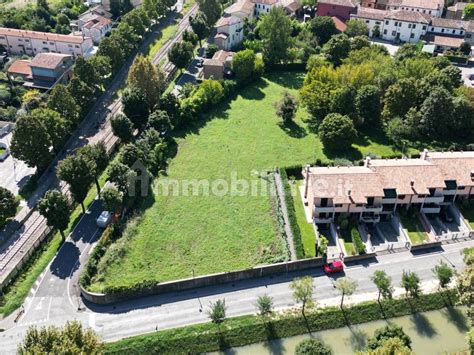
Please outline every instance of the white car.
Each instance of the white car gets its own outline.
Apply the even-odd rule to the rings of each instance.
[[[110,223],[112,219],[112,214],[107,211],[103,211],[97,219],[96,222],[98,227],[101,228],[106,228]]]

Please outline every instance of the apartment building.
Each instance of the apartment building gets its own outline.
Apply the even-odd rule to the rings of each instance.
[[[444,0],[388,0],[386,6],[386,10],[392,11],[393,10],[402,10],[421,13],[429,15],[435,17],[441,17],[443,13],[444,4]]]
[[[48,52],[65,54],[75,56],[82,56],[87,58],[93,54],[93,42],[90,37],[56,34],[43,32],[15,29],[0,27],[0,45],[4,47],[9,54],[34,56],[39,53],[43,53]]]
[[[374,159],[366,158],[364,166],[344,167],[307,167],[303,170],[304,182],[304,203],[311,209],[314,222],[318,224],[325,224],[334,222],[340,214],[346,214],[367,223],[376,223],[383,219],[387,219],[398,209],[413,206],[425,214],[438,214],[441,210],[441,206],[450,204],[458,198],[474,197],[474,151],[466,152],[429,152],[425,149],[418,159]]]
[[[81,31],[85,37],[90,37],[96,45],[112,30],[112,14],[104,9],[104,7],[99,5],[92,8],[80,15],[78,19],[70,24],[74,30]]]

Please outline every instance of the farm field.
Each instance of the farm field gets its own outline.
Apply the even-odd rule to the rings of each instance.
[[[155,182],[154,195],[144,200],[143,215],[126,229],[127,239],[124,250],[109,249],[90,288],[91,291],[100,291],[108,286],[125,287],[147,280],[164,281],[251,267],[260,264],[285,260],[289,256],[278,233],[273,198],[261,193],[236,196],[213,194],[204,197],[202,185],[198,196],[193,196],[188,187],[184,188],[188,195],[166,196],[156,187],[164,182],[162,177]],[[230,183],[233,177],[260,184],[266,181],[264,171],[277,167],[314,162],[317,158],[325,159],[321,144],[317,136],[307,131],[302,119],[306,114],[303,109],[299,110],[294,124],[289,127],[283,127],[275,113],[274,103],[279,100],[285,90],[295,94],[303,82],[304,73],[272,73],[244,89],[232,100],[217,106],[204,120],[196,122],[193,127],[177,135],[176,155],[170,162],[166,178],[176,182],[181,186],[194,179],[223,184]],[[378,150],[393,152],[390,148],[381,144],[378,139],[363,139],[353,150],[361,156],[369,152],[377,154]]]

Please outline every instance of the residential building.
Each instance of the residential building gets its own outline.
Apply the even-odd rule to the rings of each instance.
[[[244,20],[236,16],[231,15],[233,16],[223,17],[219,19],[216,25],[216,29],[217,33],[214,38],[214,42],[218,48],[225,50],[230,50],[242,42],[244,38]]]
[[[250,0],[239,0],[234,3],[225,9],[224,10],[224,17],[233,16],[240,17],[238,18],[245,19],[249,19],[249,20],[253,18],[254,10],[254,3]]]
[[[462,19],[463,12],[465,7],[468,3],[466,2],[458,2],[452,6],[449,6],[447,9],[446,14],[446,18],[451,19]]]
[[[474,197],[474,152],[429,152],[425,149],[418,159],[374,159],[366,158],[364,166],[342,167],[307,167],[303,170],[304,182],[304,204],[311,209],[312,217],[315,223],[325,224],[334,222],[340,214],[349,215],[367,223],[375,223],[388,218],[399,209],[412,206],[421,212],[427,214],[439,214],[443,205],[448,205],[457,199],[470,197]]]
[[[317,7],[317,16],[328,16],[332,17],[334,16],[339,18],[344,21],[350,20],[351,14],[356,13],[357,9],[357,3],[353,0],[319,0]]]
[[[34,31],[6,28],[0,27],[0,45],[6,49],[9,54],[34,56],[39,53],[48,52],[87,57],[91,56],[93,52],[93,43],[90,37],[79,36],[58,34]]]
[[[92,8],[80,15],[79,18],[71,23],[73,30],[80,31],[82,32],[84,36],[92,38],[94,44],[99,44],[102,39],[111,31],[112,27],[112,14],[106,10],[103,6],[99,5]]]
[[[74,63],[74,58],[72,55],[68,55],[56,53],[39,53],[31,60],[18,60],[13,63],[7,71],[9,75],[16,77],[20,76],[25,81],[24,86],[29,88],[46,89],[52,88],[55,84],[60,83],[66,84],[70,77],[71,69]]]
[[[262,14],[267,14],[270,10],[272,8],[277,6],[281,6],[279,0],[253,0],[254,4],[254,17],[258,17]]]
[[[212,78],[218,80],[223,79],[225,75],[229,75],[231,70],[231,64],[232,60],[233,52],[223,51],[225,50],[220,50],[215,53],[211,59],[205,59],[203,65],[203,73],[204,79],[208,79]]]
[[[386,10],[403,10],[407,11],[418,12],[429,15],[435,17],[441,17],[443,13],[444,4],[444,0],[388,0],[386,7]]]

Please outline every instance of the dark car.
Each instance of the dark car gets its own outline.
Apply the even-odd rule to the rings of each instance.
[[[344,266],[342,262],[340,261],[335,261],[333,262],[324,264],[323,267],[324,272],[328,274],[330,274],[342,272],[344,271]]]
[[[204,59],[200,58],[198,58],[196,62],[196,66],[199,67],[203,67],[203,65]]]

